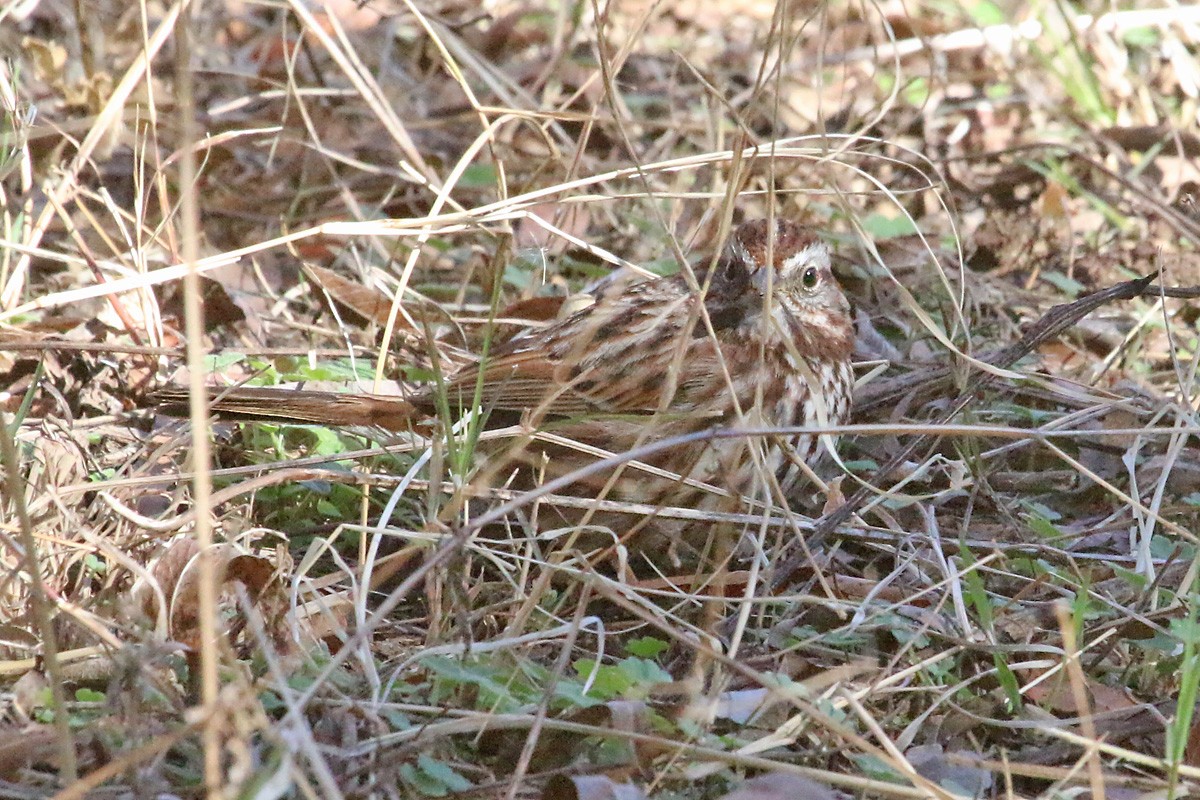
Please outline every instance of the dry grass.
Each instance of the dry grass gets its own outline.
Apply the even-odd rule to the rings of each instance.
[[[1190,723],[1200,671],[1195,622],[1199,474],[1196,293],[1159,293],[1105,305],[1010,365],[993,359],[1055,306],[1151,271],[1166,289],[1200,285],[1197,140],[1200,82],[1195,9],[1113,13],[1069,4],[891,4],[647,3],[447,3],[381,7],[207,4],[178,32],[179,7],[34,3],[0,5],[0,108],[0,394],[7,426],[0,525],[0,797],[208,797],[615,796],[715,797],[742,785],[742,796],[974,797],[1184,796],[1200,782],[1200,753]],[[473,461],[478,421],[463,419],[448,438],[383,447],[329,430],[218,425],[212,442],[140,408],[162,380],[334,383],[421,380],[618,265],[671,271],[715,247],[730,222],[771,209],[825,229],[859,314],[860,393],[830,486],[784,507],[713,516],[690,509],[624,509],[707,522],[718,541],[752,540],[760,555],[676,575],[629,547],[600,562],[586,557],[580,531],[537,524],[577,498],[512,490]],[[774,570],[823,516],[865,486],[865,503],[782,581]],[[810,778],[774,794],[745,778],[763,771]],[[207,327],[185,324],[187,307],[203,306]]]

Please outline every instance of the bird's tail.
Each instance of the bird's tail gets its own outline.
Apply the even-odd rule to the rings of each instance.
[[[393,396],[255,387],[209,388],[209,409],[218,419],[354,427],[369,427],[394,432],[408,431],[429,416],[407,400]],[[184,387],[165,387],[147,398],[159,412],[168,416],[185,417],[189,415],[189,392]]]

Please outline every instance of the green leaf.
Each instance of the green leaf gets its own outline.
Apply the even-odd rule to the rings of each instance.
[[[1078,296],[1084,289],[1084,285],[1060,272],[1051,270],[1043,273],[1043,278],[1069,297],[1074,298]]]
[[[379,715],[388,723],[392,730],[399,731],[408,730],[413,727],[412,723],[408,716],[397,710],[384,708],[379,711]]]
[[[345,451],[345,443],[335,430],[320,426],[312,426],[311,432],[316,441],[316,446],[312,449],[317,455],[334,455]]]
[[[369,381],[373,378],[374,366],[370,359],[361,359],[354,361],[347,359],[338,359],[310,365],[307,361],[294,364],[289,370],[279,369],[287,380],[305,381],[348,382],[359,380]]]
[[[76,690],[75,695],[75,699],[80,702],[99,703],[106,701],[106,695],[102,692],[97,691],[86,687],[81,687]]]
[[[429,657],[422,662],[427,668],[451,686],[464,684],[474,686],[479,690],[478,708],[494,708],[502,712],[516,712],[532,700],[532,693],[528,686],[511,680],[511,671],[502,671],[488,664],[477,661],[464,661],[443,657]]]
[[[415,365],[405,365],[400,368],[403,378],[408,381],[424,383],[432,383],[436,380],[437,375],[433,370]]]
[[[581,682],[565,679],[561,679],[556,682],[554,690],[554,699],[561,701],[558,707],[564,706],[578,708],[590,708],[598,705],[602,705],[605,701],[591,694],[584,694],[584,686]]]
[[[1032,513],[1042,517],[1047,520],[1052,522],[1056,522],[1062,519],[1062,514],[1046,505],[1042,503],[1034,501],[1028,501],[1022,504]]]
[[[219,373],[224,372],[227,368],[239,363],[246,359],[245,354],[229,351],[206,356],[204,360],[205,366],[205,370],[210,373]]]
[[[969,6],[967,10],[973,22],[980,27],[1003,24],[1007,21],[1007,17],[997,5],[989,0],[982,0]]]
[[[504,270],[503,277],[506,285],[522,290],[529,290],[534,288],[536,282],[540,282],[540,270],[525,268],[516,262],[511,262]]]
[[[454,770],[449,765],[437,760],[426,754],[420,754],[418,758],[418,768],[431,778],[438,781],[449,790],[455,792],[462,792],[473,788],[473,784]]]
[[[446,786],[412,764],[402,764],[398,772],[403,781],[413,787],[422,794],[427,796],[438,797],[446,796],[449,792]]]
[[[874,239],[886,239],[912,235],[916,233],[917,229],[911,219],[906,215],[888,216],[878,212],[873,212],[862,219],[862,225]]]
[[[650,660],[642,658],[630,657],[621,661],[618,666],[634,683],[648,686],[655,684],[668,683],[672,682],[672,676],[656,663]]]
[[[497,175],[495,167],[490,164],[472,164],[464,170],[458,183],[458,187],[479,189],[492,187],[496,185]]]
[[[908,104],[917,107],[923,106],[928,101],[930,93],[928,80],[918,77],[909,81],[902,89],[902,95]]]
[[[625,647],[626,651],[634,656],[651,659],[656,657],[669,648],[669,644],[663,640],[648,636],[629,641]]]
[[[1118,564],[1114,563],[1110,563],[1110,568],[1113,569],[1114,575],[1120,580],[1128,583],[1137,590],[1144,590],[1148,583],[1148,579],[1146,575],[1122,567]]]
[[[1027,523],[1032,531],[1043,538],[1050,539],[1061,538],[1062,532],[1048,520],[1038,515],[1030,515],[1027,519]]]
[[[1156,48],[1159,44],[1161,38],[1159,32],[1155,27],[1147,26],[1129,28],[1123,32],[1122,37],[1124,44],[1131,48],[1152,49]]]
[[[611,665],[603,665],[596,668],[596,662],[591,659],[581,659],[573,665],[582,680],[592,679],[589,694],[604,699],[614,699],[624,697],[633,685],[633,681],[624,673],[616,667]]]
[[[1178,639],[1186,644],[1193,645],[1200,643],[1200,622],[1194,619],[1181,618],[1169,621],[1169,629]]]
[[[1165,632],[1156,632],[1152,637],[1145,639],[1138,639],[1128,640],[1132,644],[1143,650],[1154,654],[1149,663],[1156,663],[1164,667],[1173,663],[1170,658],[1173,654],[1177,654],[1179,643],[1177,639]],[[1168,670],[1174,677],[1175,671],[1172,665]]]
[[[1153,535],[1150,542],[1150,550],[1152,557],[1160,559],[1175,559],[1182,562],[1192,560],[1195,553],[1195,547],[1172,536]]]
[[[907,779],[885,762],[872,754],[847,754],[856,763],[860,771],[866,776],[891,783],[908,784]]]
[[[1001,687],[1005,694],[1011,707],[1010,713],[1016,714],[1020,713],[1023,706],[1019,682],[1001,653],[993,653],[993,661],[997,671],[997,677]]]
[[[594,659],[579,659],[573,666],[582,681],[593,680],[589,694],[606,699],[640,699],[645,697],[654,685],[671,682],[671,676],[656,663],[643,658],[629,657],[614,665],[603,665],[597,668]]]
[[[660,276],[664,277],[674,275],[680,271],[678,262],[673,258],[663,258],[646,262],[642,266],[646,269]]]

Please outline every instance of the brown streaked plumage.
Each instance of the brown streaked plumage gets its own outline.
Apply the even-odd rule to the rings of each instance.
[[[638,281],[597,292],[593,304],[545,327],[524,332],[492,349],[483,364],[463,368],[445,381],[451,407],[468,406],[481,386],[480,404],[487,413],[510,420],[516,415],[561,437],[618,454],[652,442],[708,429],[838,425],[848,418],[851,400],[853,332],[847,302],[831,272],[826,246],[798,225],[779,218],[740,224],[720,258],[697,276],[702,291],[695,291],[685,276]],[[434,388],[405,399],[298,391],[240,388],[213,391],[212,411],[219,417],[339,425],[372,425],[396,432],[437,413]],[[763,499],[764,473],[784,473],[790,457],[782,443],[737,436],[689,443],[660,451],[646,462],[672,474]],[[607,499],[662,505],[713,507],[719,497],[626,465],[608,487]],[[513,464],[545,463],[545,479],[568,473],[595,458],[564,446],[535,441],[491,454]],[[595,498],[614,475],[611,471],[574,484],[570,493]],[[815,437],[803,434],[791,442],[795,457],[810,462],[816,453]],[[172,390],[158,395],[165,409],[177,414],[186,395]]]

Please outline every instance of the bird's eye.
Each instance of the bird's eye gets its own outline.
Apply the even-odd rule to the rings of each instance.
[[[811,266],[806,268],[802,275],[801,281],[804,288],[809,289],[815,288],[818,282],[819,274],[817,268]]]

